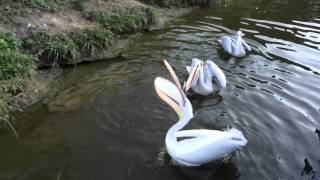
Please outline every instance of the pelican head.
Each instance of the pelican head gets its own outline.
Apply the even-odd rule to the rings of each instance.
[[[240,31],[237,31],[236,35],[239,37],[241,37],[245,35],[241,32],[243,31],[238,30]]]
[[[187,98],[186,97],[179,82],[179,80],[169,63],[165,60],[164,61],[164,62],[172,77],[175,82],[175,84],[174,84],[168,80],[160,77],[157,77],[154,82],[155,89],[158,96],[172,108],[176,112],[179,117],[179,119],[187,118],[191,118],[193,117],[193,113],[191,104]]]
[[[165,102],[176,112],[180,119],[181,118],[183,117],[183,112],[181,106],[182,108],[183,101],[179,91],[174,84],[167,80],[163,78],[159,77],[157,77],[154,82],[155,89],[158,96]]]

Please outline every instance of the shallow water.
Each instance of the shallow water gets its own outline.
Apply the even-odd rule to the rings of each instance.
[[[311,175],[301,175],[306,157],[316,172],[320,167],[320,153],[319,140],[314,131],[319,126],[320,92],[319,80],[320,76],[320,2],[315,0],[238,0],[220,4],[220,7],[196,10],[185,17],[179,18],[168,24],[164,31],[147,33],[137,39],[135,44],[126,52],[121,59],[78,66],[75,71],[67,72],[56,84],[57,92],[43,101],[16,115],[16,119],[28,122],[19,132],[20,140],[16,141],[11,134],[0,134],[0,179],[38,180],[51,179],[69,180],[108,179],[228,179],[254,180],[259,179],[283,179],[287,180],[311,178]],[[248,145],[233,156],[231,161],[217,163],[211,167],[201,168],[181,168],[170,165],[168,157],[163,149],[165,133],[170,126],[176,122],[177,118],[173,111],[156,96],[152,82],[156,76],[170,77],[161,60],[166,58],[173,66],[181,79],[185,78],[186,74],[185,66],[190,64],[193,57],[212,60],[222,68],[226,74],[228,83],[226,89],[206,98],[191,97],[195,116],[188,128],[224,129],[228,126],[238,127],[248,139]],[[229,35],[239,29],[245,33],[245,39],[253,49],[249,56],[238,59],[224,57],[216,41],[221,35]]]

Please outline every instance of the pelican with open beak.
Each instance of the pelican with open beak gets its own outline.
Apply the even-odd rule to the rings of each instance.
[[[198,58],[194,58],[193,60],[192,58],[192,65],[186,67],[187,71],[189,72],[189,76],[185,84],[185,91],[187,91],[191,88],[195,93],[202,95],[209,95],[214,92],[215,88],[214,87],[213,80],[217,80],[220,85],[220,87],[225,88],[226,86],[226,79],[225,75],[221,69],[214,63],[212,61],[208,60],[204,62]]]
[[[177,77],[173,70],[167,61],[164,62],[174,80],[175,84],[161,77],[157,77],[154,82],[155,89],[158,96],[171,107],[177,114],[180,120],[176,123],[167,131],[165,141],[167,151],[172,158],[180,164],[186,166],[199,166],[210,162],[216,160],[222,159],[227,155],[246,145],[247,141],[246,139],[240,131],[234,128],[224,131],[202,129],[192,130],[181,130],[193,117],[193,109],[191,104],[184,93]],[[178,141],[178,138],[182,138],[183,139]]]

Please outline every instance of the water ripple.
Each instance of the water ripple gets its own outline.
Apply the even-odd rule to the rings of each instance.
[[[229,1],[216,8],[194,10],[189,16],[180,18],[166,25],[163,31],[147,33],[123,54],[123,58],[77,67],[76,71],[68,73],[57,84],[57,91],[45,99],[38,113],[30,112],[29,119],[39,119],[37,126],[17,143],[13,143],[0,135],[2,142],[8,143],[1,150],[2,154],[10,154],[1,158],[0,165],[1,170],[0,179],[48,179],[48,175],[54,179],[56,174],[63,169],[65,179],[139,179],[229,179],[301,179],[301,172],[303,168],[303,160],[307,157],[316,166],[319,159],[319,145],[314,133],[315,127],[320,127],[319,117],[320,113],[319,79],[320,71],[319,51],[320,37],[319,2],[310,0],[308,5],[303,1],[242,1]],[[159,154],[164,154],[164,140],[167,129],[178,120],[176,114],[156,96],[153,85],[154,78],[160,76],[171,79],[161,60],[168,59],[182,82],[187,76],[185,66],[190,64],[193,57],[213,60],[225,73],[228,81],[227,87],[208,97],[190,96],[195,117],[187,127],[189,129],[224,129],[231,126],[239,128],[248,140],[248,145],[233,157],[231,163],[208,170],[187,168],[176,171],[163,159],[152,161]],[[250,54],[242,58],[225,57],[217,41],[221,36],[234,34],[240,28],[245,34],[244,38],[249,43],[253,50]],[[41,172],[46,172],[47,176],[42,176]]]

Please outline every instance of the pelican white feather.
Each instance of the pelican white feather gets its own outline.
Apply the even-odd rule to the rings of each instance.
[[[219,84],[220,84],[220,87],[225,88],[226,86],[226,79],[225,75],[221,69],[213,62],[209,60],[208,60],[204,62],[198,58],[194,58],[193,60],[192,58],[192,64],[191,66],[187,66],[186,68],[189,73],[189,75],[188,79],[186,83],[185,90],[187,91],[191,88],[192,90],[198,94],[203,95],[208,95],[212,93],[213,93],[214,89],[213,79],[217,79]]]
[[[224,51],[233,56],[238,57],[242,57],[246,55],[246,50],[249,51],[251,51],[251,49],[249,45],[242,39],[242,37],[244,34],[240,31],[239,30],[236,34],[230,37],[231,36],[223,36],[220,40],[220,42]]]
[[[167,151],[172,158],[182,165],[189,166],[199,166],[206,163],[223,158],[226,155],[242,147],[248,142],[240,131],[234,128],[228,131],[222,131],[201,129],[197,130],[181,130],[193,117],[193,112],[192,105],[183,92],[179,83],[176,81],[179,85],[173,83],[161,77],[157,77],[154,83],[156,91],[159,97],[175,110],[179,117],[179,121],[172,126],[167,132],[165,140]],[[166,66],[169,67],[170,72],[174,80],[178,79],[174,72],[168,63],[165,62]],[[178,141],[178,138],[183,138],[187,137],[189,138]]]

